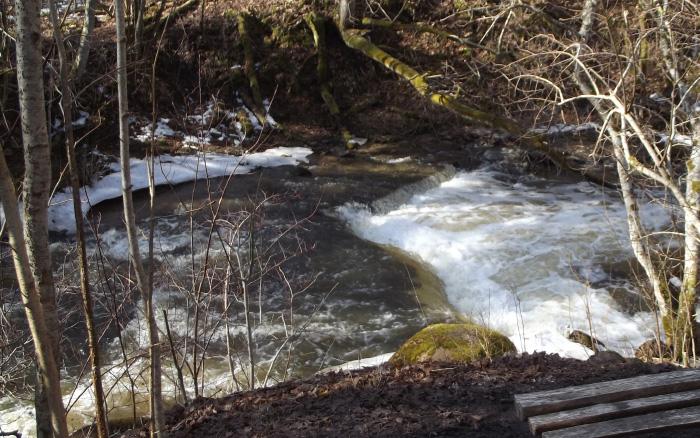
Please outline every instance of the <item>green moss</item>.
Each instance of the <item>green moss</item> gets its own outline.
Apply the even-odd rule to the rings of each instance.
[[[469,3],[468,1],[464,0],[454,0],[453,3],[454,3],[454,7],[458,10],[466,10],[470,8]]]
[[[230,8],[231,9],[227,9],[224,13],[224,17],[229,20],[234,20],[238,14],[238,12],[236,9]]]
[[[237,114],[237,120],[241,125],[241,129],[246,136],[250,135],[254,132],[254,127],[246,112],[243,110],[239,110]]]
[[[693,180],[691,183],[691,187],[693,192],[696,193],[700,193],[700,181],[696,180]]]
[[[390,360],[391,364],[398,367],[421,362],[435,361],[440,362],[469,362],[477,359],[498,357],[507,353],[515,353],[516,349],[512,342],[505,336],[491,329],[472,323],[462,324],[437,324],[429,326],[419,332],[403,344]]]

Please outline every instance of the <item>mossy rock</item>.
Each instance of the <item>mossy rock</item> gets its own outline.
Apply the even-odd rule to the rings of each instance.
[[[436,324],[428,326],[420,331],[403,344],[388,362],[397,367],[424,362],[441,362],[464,363],[483,358],[492,358],[516,352],[514,344],[505,336],[491,329],[472,323],[464,323],[460,324]]]

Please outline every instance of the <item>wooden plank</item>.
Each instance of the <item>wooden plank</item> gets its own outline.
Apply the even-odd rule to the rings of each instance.
[[[515,405],[516,413],[521,420],[533,416],[598,404],[653,396],[675,392],[700,389],[700,370],[684,370],[636,377],[546,391],[515,395]]]
[[[530,417],[529,421],[531,433],[536,434],[548,431],[623,417],[694,406],[700,406],[700,390],[694,390],[667,394],[645,398],[620,401],[611,403],[598,404],[582,408]]]
[[[543,433],[541,438],[597,438],[614,437],[661,431],[672,429],[695,426],[699,428],[698,435],[700,436],[700,405],[686,408],[652,413],[636,416],[622,418],[596,423],[576,426]]]

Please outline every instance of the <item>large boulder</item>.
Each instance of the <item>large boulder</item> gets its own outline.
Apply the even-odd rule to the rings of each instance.
[[[423,329],[406,341],[392,357],[389,362],[397,367],[423,362],[445,362],[460,363],[469,362],[477,359],[498,357],[507,353],[515,353],[516,349],[512,342],[505,336],[491,329],[472,323],[462,323],[458,324],[434,324]]]

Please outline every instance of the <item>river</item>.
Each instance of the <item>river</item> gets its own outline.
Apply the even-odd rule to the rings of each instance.
[[[156,299],[162,340],[166,341],[165,310],[177,354],[194,352],[194,302],[198,303],[199,361],[183,367],[187,396],[194,396],[191,367],[199,364],[198,394],[221,395],[235,390],[226,353],[226,330],[234,341],[234,374],[241,380],[246,380],[245,319],[235,293],[224,317],[222,291],[227,254],[250,255],[246,245],[229,245],[218,238],[244,222],[239,212],[258,206],[254,229],[241,228],[244,244],[252,234],[270,252],[256,289],[250,314],[259,385],[263,383],[270,363],[275,359],[267,384],[289,377],[303,377],[324,368],[391,352],[426,323],[469,318],[505,333],[521,351],[544,351],[584,359],[592,352],[565,338],[573,328],[592,333],[609,347],[626,354],[653,334],[654,320],[629,277],[630,252],[622,203],[615,193],[607,193],[591,184],[560,177],[541,178],[494,161],[458,173],[450,167],[424,165],[412,159],[378,160],[324,156],[303,165],[247,170],[253,173],[159,188],[156,209]],[[89,217],[99,233],[89,233],[93,280],[101,323],[112,321],[102,340],[105,380],[112,420],[132,418],[132,388],[140,416],[145,413],[147,385],[142,376],[147,335],[138,295],[114,292],[124,283],[127,251],[119,201],[106,199],[91,209]],[[65,335],[80,353],[67,360],[63,371],[70,423],[73,429],[89,424],[92,405],[88,380],[78,377],[86,354],[78,322]],[[4,398],[0,402],[0,427],[33,436],[33,413],[30,400]],[[74,280],[73,241],[64,231],[55,235],[54,260],[66,261],[58,269]],[[170,402],[182,399],[170,348],[166,346],[165,388]],[[140,227],[146,232],[147,197],[142,191],[135,196]],[[669,220],[661,209],[648,208],[649,226],[660,227]]]

